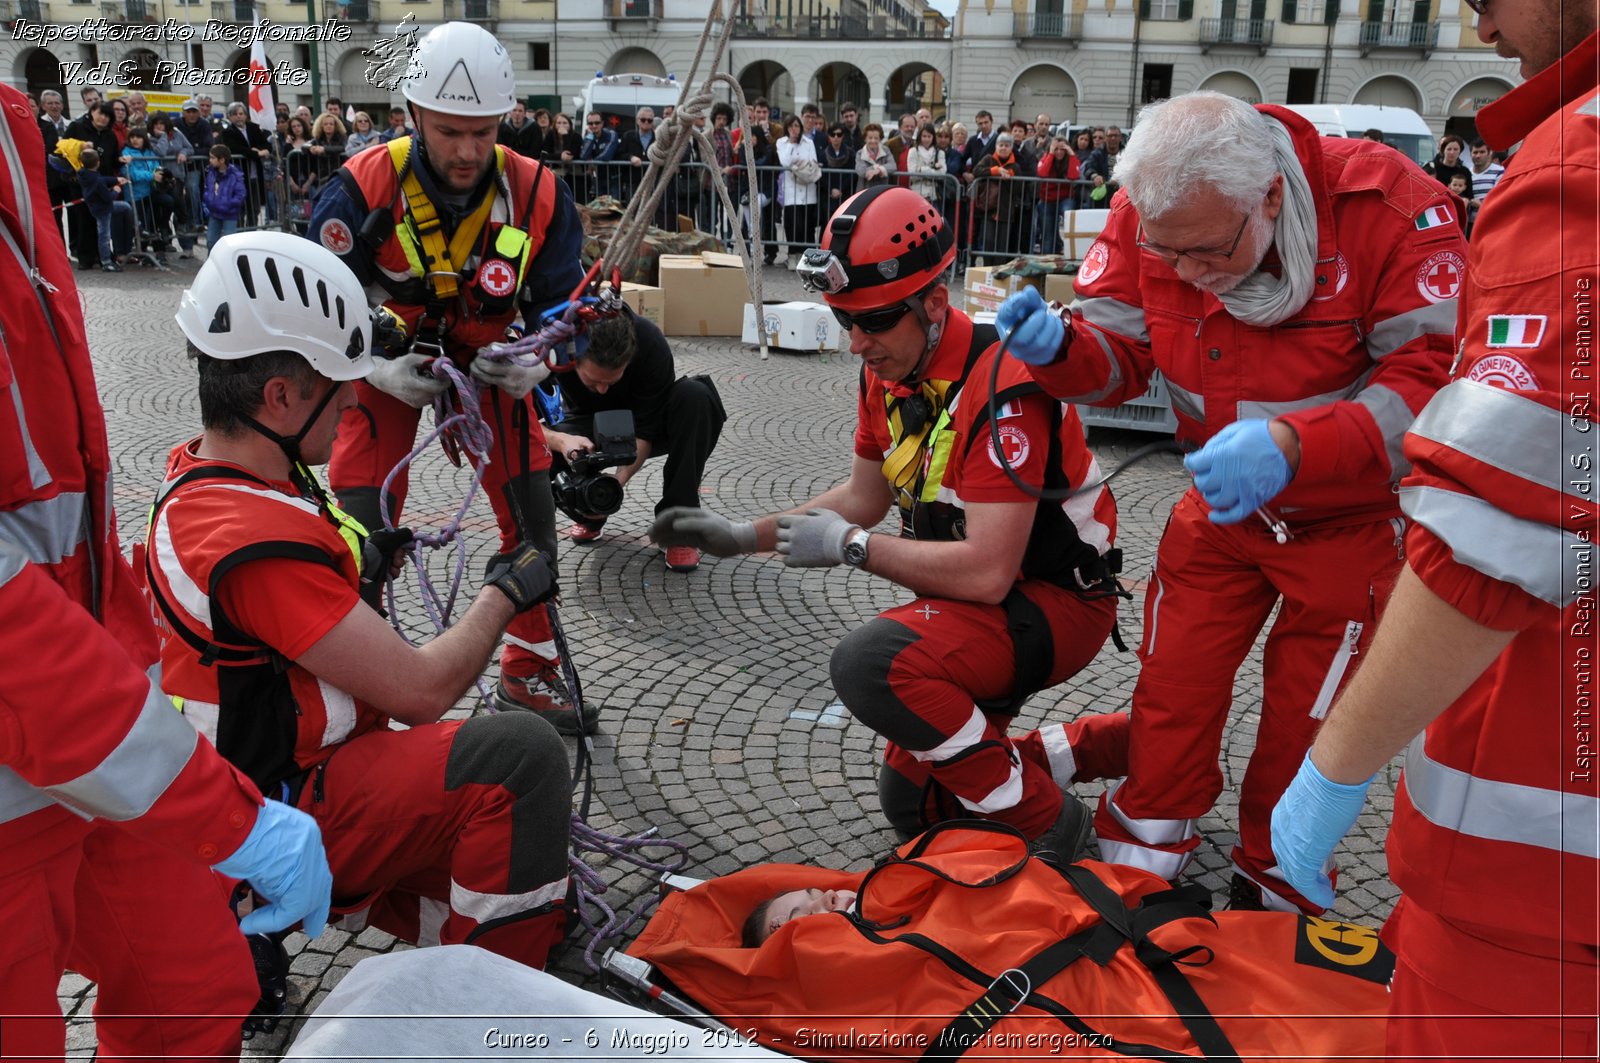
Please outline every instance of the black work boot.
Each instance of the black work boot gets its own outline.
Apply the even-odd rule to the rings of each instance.
[[[1229,893],[1229,901],[1225,910],[1232,911],[1267,911],[1266,905],[1262,901],[1260,886],[1236,871],[1232,877]]]
[[[1064,793],[1061,811],[1053,824],[1029,843],[1028,847],[1031,854],[1058,866],[1066,866],[1080,859],[1087,845],[1092,830],[1093,813],[1085,803],[1073,795]]]
[[[282,942],[288,932],[280,932],[271,935],[253,934],[246,936],[252,955],[261,996],[244,1022],[241,1036],[247,1041],[257,1034],[271,1033],[285,1013],[287,1002],[287,978],[290,968],[290,960]]]

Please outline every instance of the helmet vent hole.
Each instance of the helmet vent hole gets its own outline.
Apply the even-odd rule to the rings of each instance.
[[[236,260],[239,273],[247,293],[252,299],[256,298],[256,285],[248,258],[241,256]]]
[[[311,304],[304,271],[297,265],[292,271],[292,277],[302,305],[307,308],[311,308]]]
[[[330,303],[328,289],[325,281],[318,279],[316,286],[317,294],[320,302],[322,315],[326,320],[330,315]],[[339,322],[341,329],[343,326],[343,321]]]
[[[902,243],[902,238],[901,234],[896,234],[891,237],[891,243],[898,244]]]
[[[365,349],[365,342],[361,329],[356,328],[351,331],[351,336],[345,353],[348,360],[355,361],[361,357]]]
[[[278,301],[284,301],[284,289],[278,273],[276,261],[268,257],[265,261],[265,271]]]
[[[208,328],[208,332],[215,334],[225,334],[231,330],[231,317],[228,302],[223,302],[218,307]]]
[[[336,296],[334,300],[334,306],[337,317],[337,323],[340,328],[344,328],[346,323],[346,303],[342,296]]]

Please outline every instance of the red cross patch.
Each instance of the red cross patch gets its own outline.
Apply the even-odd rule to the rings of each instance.
[[[345,255],[353,248],[353,236],[348,224],[341,219],[334,217],[324,222],[319,230],[318,237],[319,241],[324,247],[338,255]]]
[[[1453,251],[1440,251],[1430,256],[1416,272],[1417,290],[1430,302],[1437,303],[1456,298],[1460,293],[1465,271],[1465,262],[1461,255]]]
[[[992,436],[988,444],[989,456],[998,468],[1020,469],[1026,462],[1031,449],[1028,436],[1023,429],[1015,425],[1007,424],[999,427],[1000,442],[1003,449],[1004,462],[996,453]]]
[[[499,298],[509,295],[514,290],[516,282],[516,274],[508,263],[500,259],[491,259],[484,264],[479,273],[479,282],[484,292],[489,296]]]
[[[1075,282],[1078,286],[1092,283],[1101,276],[1109,263],[1109,247],[1103,240],[1097,240],[1091,247],[1079,267]]]

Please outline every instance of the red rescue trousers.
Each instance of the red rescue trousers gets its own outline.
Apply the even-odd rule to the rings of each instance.
[[[1192,488],[1176,505],[1158,548],[1155,571],[1146,592],[1141,667],[1132,700],[1128,778],[1102,796],[1095,824],[1103,860],[1137,866],[1172,880],[1183,870],[1200,841],[1194,823],[1210,809],[1225,785],[1218,761],[1237,672],[1276,605],[1279,611],[1265,642],[1261,719],[1249,765],[1242,779],[1233,781],[1240,794],[1240,839],[1232,854],[1236,869],[1261,887],[1268,907],[1316,909],[1278,875],[1270,841],[1270,812],[1295,774],[1323,718],[1371,638],[1378,613],[1399,573],[1403,524],[1397,517],[1332,527],[1294,528],[1293,537],[1281,545],[1257,517],[1226,527],[1209,522],[1206,505]]]
[[[1475,1063],[1507,1063],[1526,1060],[1596,1060],[1600,1002],[1600,949],[1591,944],[1545,939],[1447,920],[1401,898],[1381,934],[1397,957],[1387,1029],[1387,1047],[1389,1060],[1471,1060]],[[1594,896],[1572,902],[1594,904]]]
[[[417,945],[472,943],[519,962],[542,969],[549,949],[564,936],[570,783],[564,743],[549,724],[530,713],[510,712],[395,731],[372,731],[340,745],[305,781],[297,805],[319,821],[334,881],[335,912],[364,912],[366,922]]]
[[[1017,654],[1003,606],[937,598],[923,598],[887,611],[843,638],[830,661],[834,688],[848,710],[888,739],[884,765],[913,786],[926,788],[925,821],[976,815],[1009,823],[1031,839],[1052,826],[1062,807],[1062,793],[1043,760],[1022,756],[1007,733],[1011,713],[982,703],[1004,703],[1025,692],[1016,692]],[[1116,611],[1114,598],[1088,601],[1063,588],[1034,580],[1018,586],[1048,624],[1053,656],[1042,686],[1052,686],[1077,673],[1095,657],[1112,629]]]
[[[415,446],[421,411],[361,381],[356,381],[357,404],[343,414],[328,472],[330,488],[342,501],[364,488],[375,498],[387,477]],[[548,473],[552,461],[530,397],[514,401],[498,388],[484,388],[480,413],[495,435],[488,464],[483,468],[483,487],[497,520],[501,552],[513,549],[523,537],[507,495],[508,482],[527,473]],[[546,610],[533,608],[516,616],[508,626],[501,662],[503,674],[526,678],[539,666],[558,659]],[[555,524],[550,501],[523,513],[529,539],[555,557]],[[396,474],[388,490],[395,500],[391,518],[398,527],[409,487],[408,467]],[[426,523],[444,524],[455,516],[455,504],[433,514],[412,514]],[[525,425],[528,434],[527,461],[524,469],[521,437]],[[359,519],[365,516],[354,506],[345,506]]]
[[[203,866],[141,839],[111,822],[84,823],[75,817],[8,849],[0,863],[0,927],[4,928],[0,960],[0,1052],[10,1057],[62,1058],[65,1048],[65,1027],[56,994],[63,970],[72,969],[99,984],[94,1008],[100,1061],[186,1057],[235,1059],[240,1051],[242,1022],[260,995],[250,951],[228,907],[228,883]]]

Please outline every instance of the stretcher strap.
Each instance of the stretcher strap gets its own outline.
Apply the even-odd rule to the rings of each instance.
[[[1126,943],[1134,946],[1134,955],[1148,970],[1206,1059],[1227,1063],[1238,1063],[1238,1054],[1196,990],[1179,968],[1185,957],[1210,951],[1201,945],[1171,953],[1148,939],[1151,931],[1177,919],[1200,917],[1209,919],[1209,894],[1195,885],[1150,894],[1137,908],[1129,909],[1119,896],[1087,869],[1075,864],[1059,871],[1101,918],[1101,923],[1044,948],[1025,962],[994,977],[982,994],[933,1039],[922,1059],[934,1063],[959,1059],[1005,1017],[1024,1004],[1050,1014],[1077,1033],[1096,1034],[1078,1016],[1036,990],[1085,955],[1099,966],[1107,966]],[[915,933],[892,939],[923,949],[969,980],[981,983],[989,977],[937,943]],[[1098,1033],[1100,1047],[1116,1054],[1159,1059],[1192,1059],[1185,1051],[1123,1041]]]

